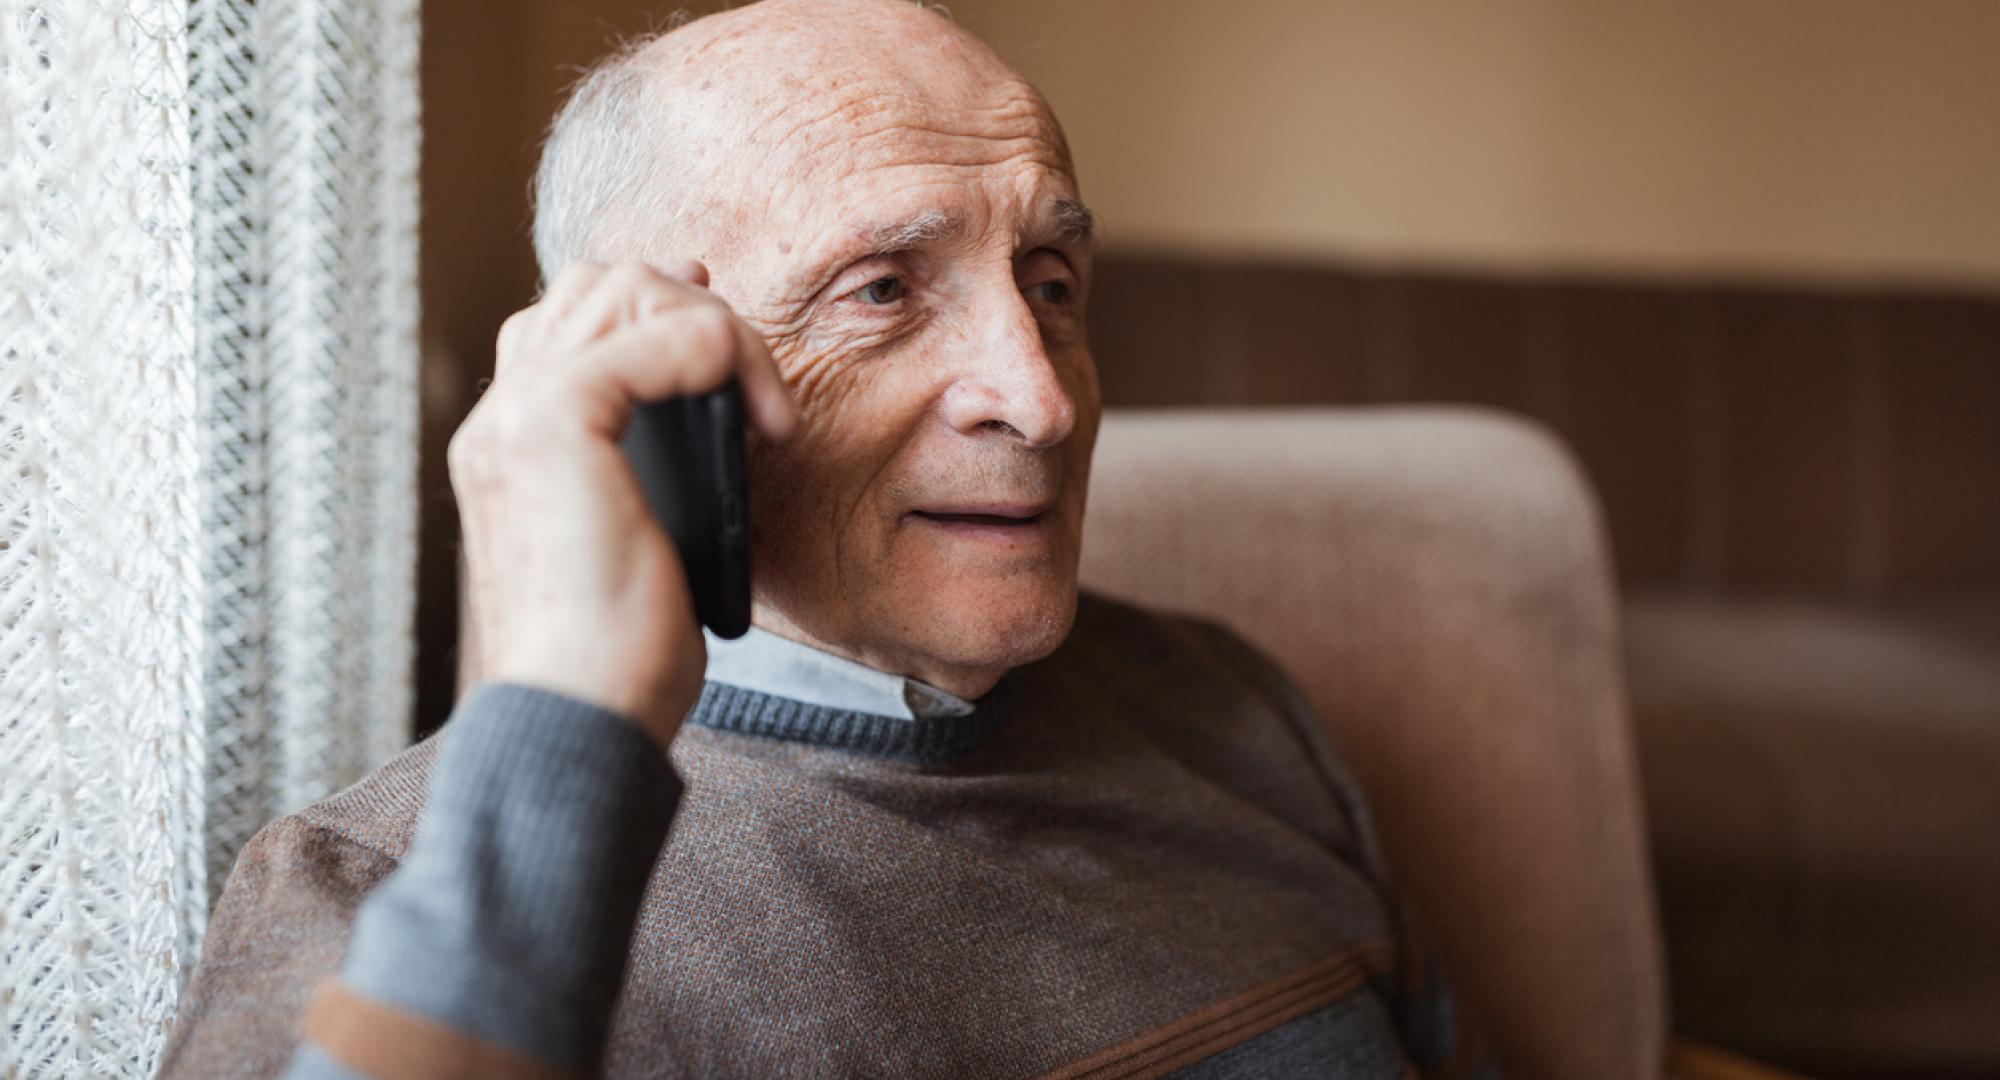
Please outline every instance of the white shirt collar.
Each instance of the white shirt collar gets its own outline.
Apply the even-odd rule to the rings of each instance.
[[[826,707],[908,719],[964,716],[974,711],[973,703],[914,679],[879,670],[753,626],[741,639],[724,640],[704,629],[708,653],[707,680]]]

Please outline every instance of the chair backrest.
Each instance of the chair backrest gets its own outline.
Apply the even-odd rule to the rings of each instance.
[[[1442,953],[1455,985],[1510,1075],[1598,1080],[1659,1074],[1666,1026],[1661,954],[1618,646],[1615,595],[1597,503],[1561,445],[1527,423],[1483,410],[1399,408],[1108,411],[1094,464],[1083,555],[1084,586],[1140,603],[1219,618],[1278,659],[1309,694],[1375,807],[1383,842],[1400,883]]]

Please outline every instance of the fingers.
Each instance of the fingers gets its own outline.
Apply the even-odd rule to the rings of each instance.
[[[547,337],[580,298],[588,292],[608,268],[600,264],[578,261],[565,265],[531,306],[516,312],[503,322],[496,340],[494,377],[496,384],[518,367],[519,359],[545,354]]]
[[[579,351],[616,328],[626,325],[666,308],[704,301],[689,284],[671,280],[652,268],[635,262],[601,269],[585,291],[561,301],[544,316],[549,327],[539,350],[546,355],[565,355]]]
[[[606,264],[584,261],[575,261],[564,266],[537,300],[536,304],[557,311],[564,310],[578,297],[588,291],[609,268]]]
[[[686,259],[660,265],[660,272],[665,276],[704,288],[709,287],[710,279],[707,267],[700,260]]]
[[[506,320],[496,344],[496,382],[521,379],[525,371],[546,365],[566,370],[540,373],[557,382],[598,380],[602,386],[578,385],[576,389],[595,402],[591,422],[621,428],[632,402],[713,391],[732,375],[739,377],[750,422],[774,441],[788,437],[798,423],[797,409],[761,336],[705,288],[710,276],[699,261],[685,260],[657,267],[632,262],[613,266],[576,262],[559,273],[540,302]],[[608,388],[628,399],[617,403],[603,398]]]
[[[594,290],[611,269],[607,265],[580,261],[568,264],[560,271],[530,309],[536,315],[530,324],[530,329],[538,329],[546,333],[559,328],[579,302]]]
[[[727,312],[704,304],[670,309],[623,327],[604,337],[578,358],[570,372],[585,392],[596,393],[607,387],[624,406],[641,401],[651,401],[712,391],[725,383],[735,367],[740,345]],[[612,421],[621,430],[625,419],[622,408]]]
[[[597,420],[614,433],[623,429],[633,403],[710,392],[736,376],[742,385],[750,421],[773,440],[787,438],[796,423],[796,411],[762,340],[725,309],[713,304],[668,309],[613,331],[580,356],[573,370],[583,392],[597,398]],[[772,390],[783,397],[774,413]]]

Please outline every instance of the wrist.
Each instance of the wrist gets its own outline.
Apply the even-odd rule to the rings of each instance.
[[[692,708],[700,693],[700,680],[676,680],[659,677],[620,675],[579,664],[510,662],[506,657],[494,657],[481,674],[480,684],[513,684],[555,693],[618,716],[664,748],[670,744],[687,712]]]

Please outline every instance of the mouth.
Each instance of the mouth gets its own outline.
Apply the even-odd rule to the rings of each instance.
[[[947,530],[954,534],[970,537],[1001,539],[1025,536],[1039,529],[1048,517],[1048,507],[1044,505],[978,505],[974,506],[955,506],[911,511],[909,517]]]

